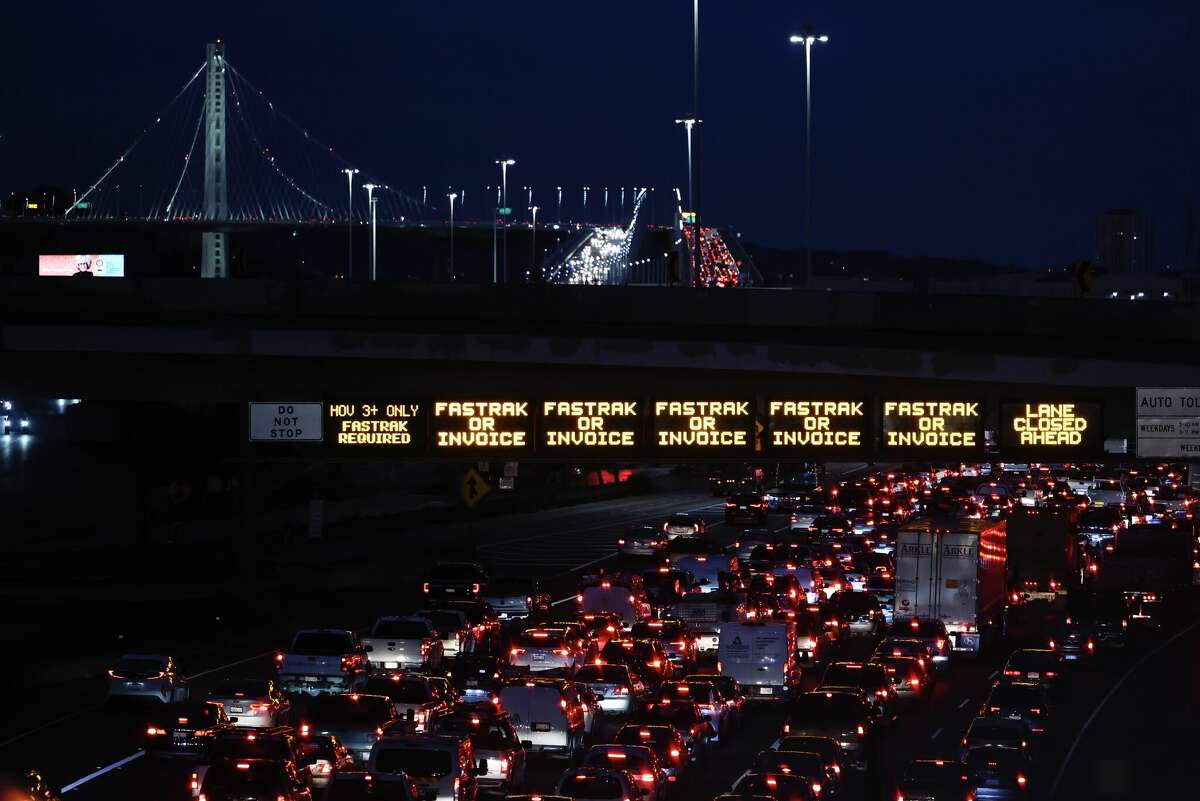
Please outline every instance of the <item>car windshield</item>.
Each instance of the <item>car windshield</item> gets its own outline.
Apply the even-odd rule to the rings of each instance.
[[[156,722],[165,723],[168,727],[176,725],[203,726],[217,721],[220,717],[220,706],[213,703],[193,703],[179,704],[173,703],[162,705],[162,709],[156,709],[152,717]]]
[[[596,746],[591,749],[586,756],[584,764],[591,766],[608,767],[635,772],[639,772],[650,765],[652,758],[649,753],[630,748],[610,748],[603,746]]]
[[[667,726],[646,726],[626,725],[617,733],[616,742],[631,745],[643,745],[659,750],[668,746],[673,739],[673,730]]]
[[[259,759],[275,761],[281,761],[291,758],[291,751],[285,738],[281,736],[268,736],[250,733],[244,734],[238,733],[217,737],[211,746],[209,756],[214,762],[223,759]]]
[[[829,738],[819,737],[800,737],[785,737],[779,742],[778,750],[783,751],[809,752],[819,754],[823,759],[834,760],[838,755],[839,747],[836,741]]]
[[[340,632],[303,632],[296,636],[290,649],[290,653],[300,655],[328,656],[343,655],[351,653],[354,647],[353,639],[349,634]]]
[[[631,630],[632,636],[658,639],[671,638],[678,638],[683,636],[683,625],[678,621],[644,621],[634,624]]]
[[[393,773],[402,772],[412,776],[427,778],[439,778],[450,773],[453,765],[451,755],[448,751],[434,748],[406,747],[380,747],[377,752],[376,771],[384,773]]]
[[[524,632],[520,635],[518,640],[521,645],[526,647],[545,648],[558,648],[563,644],[564,638],[564,633],[560,631],[549,631],[540,630]]]
[[[1116,480],[1096,480],[1093,483],[1091,488],[1095,490],[1110,491],[1121,491],[1121,483]]]
[[[648,712],[649,716],[655,720],[681,728],[688,729],[697,722],[698,716],[694,704],[690,702],[661,702],[654,705]]]
[[[751,770],[755,772],[770,773],[788,773],[821,778],[824,774],[824,765],[822,759],[818,754],[811,752],[780,751],[764,751],[756,757]]]
[[[375,638],[390,638],[411,640],[424,638],[429,636],[428,625],[422,620],[381,620],[375,625],[371,636]]]
[[[1014,652],[1009,661],[1009,667],[1025,670],[1055,670],[1059,664],[1059,657],[1055,652],[1047,651],[1024,650]]]
[[[968,736],[970,740],[978,741],[1019,741],[1022,733],[1014,727],[1002,725],[998,723],[985,720],[978,720],[970,728]]]
[[[629,678],[628,668],[621,665],[587,665],[579,669],[576,675],[575,680],[586,683],[627,683]]]
[[[501,750],[518,746],[519,742],[514,730],[507,723],[497,720],[474,722],[480,718],[460,717],[454,717],[440,720],[437,725],[438,734],[451,734],[469,737],[476,750]]]
[[[423,703],[431,699],[431,693],[425,681],[420,679],[404,679],[370,678],[361,689],[368,694],[385,696],[394,702],[403,703]]]
[[[668,525],[673,526],[684,526],[691,527],[695,524],[695,519],[688,515],[684,514],[672,515],[668,520]]]
[[[1038,706],[1042,700],[1042,691],[1038,685],[1012,684],[1008,685],[998,685],[994,687],[988,697],[988,704],[992,706],[1005,707],[1015,707]]]
[[[310,718],[319,726],[337,726],[341,725],[360,726],[373,726],[390,718],[391,705],[387,699],[374,696],[335,696],[319,696],[313,701],[309,711]]]
[[[476,583],[481,579],[480,569],[476,565],[461,563],[441,563],[433,566],[430,575],[433,580],[448,582],[463,582]]]

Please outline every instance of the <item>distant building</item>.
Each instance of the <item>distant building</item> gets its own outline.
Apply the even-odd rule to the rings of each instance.
[[[1115,209],[1104,212],[1098,219],[1098,259],[1101,270],[1108,275],[1143,275],[1152,272],[1151,261],[1153,253],[1153,234],[1149,219],[1135,210]]]

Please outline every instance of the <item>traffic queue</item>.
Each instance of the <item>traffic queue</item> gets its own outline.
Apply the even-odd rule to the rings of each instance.
[[[144,751],[154,757],[181,756],[195,763],[186,790],[201,801],[265,798],[298,801],[380,798],[467,801],[488,795],[513,799],[779,799],[811,801],[861,796],[862,776],[877,769],[885,733],[903,716],[914,715],[958,661],[1009,653],[953,754],[933,753],[900,769],[889,792],[898,801],[909,799],[1010,799],[1042,793],[1037,766],[1073,669],[1160,625],[1164,608],[1189,594],[1200,568],[1187,471],[1177,466],[956,465],[953,469],[907,465],[833,483],[810,473],[765,489],[750,478],[730,488],[723,507],[727,536],[718,537],[701,515],[681,513],[619,533],[609,563],[577,577],[574,595],[555,600],[532,578],[491,578],[483,564],[439,561],[421,581],[422,605],[381,615],[366,631],[320,628],[298,630],[275,656],[273,678],[228,681],[194,699],[170,656],[129,655],[109,671],[110,694],[150,697],[158,704],[146,721]],[[694,777],[732,741],[762,724],[756,710],[768,704],[782,710],[785,721],[732,787],[722,793]],[[554,782],[530,782],[532,768],[557,760]],[[1014,630],[1039,644],[1007,652]],[[768,513],[785,523],[767,527]]]

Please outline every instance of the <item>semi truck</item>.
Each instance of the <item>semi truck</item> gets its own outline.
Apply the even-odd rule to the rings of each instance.
[[[1131,526],[1120,534],[1115,543],[1113,552],[1101,561],[1092,581],[1092,589],[1098,593],[1123,596],[1130,617],[1144,624],[1159,625],[1161,604],[1173,597],[1185,597],[1193,583],[1193,527],[1164,522],[1159,524],[1142,524]]]
[[[1013,509],[1007,520],[1006,553],[1007,585],[1011,603],[1065,600],[1068,593],[1078,587],[1081,577],[1074,510],[1059,508],[1021,506]]]
[[[1006,521],[964,520],[930,518],[909,522],[897,534],[894,620],[936,619],[943,621],[954,653],[979,654],[984,636],[1001,631],[1006,605]]]

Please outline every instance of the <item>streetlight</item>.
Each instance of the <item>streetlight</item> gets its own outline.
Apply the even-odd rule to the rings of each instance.
[[[562,196],[563,190],[561,186],[557,186],[557,221],[561,226],[562,220],[561,210],[562,208]]]
[[[538,206],[530,206],[529,209],[532,215],[532,231],[531,254],[531,263],[532,261],[531,273],[537,271],[536,254],[536,238],[537,228],[536,230]],[[539,273],[538,280],[540,282],[541,277]]]
[[[347,280],[352,280],[353,262],[353,179],[354,175],[359,173],[359,169],[347,168],[341,171],[348,176],[348,198],[349,202],[348,213],[348,265]]]
[[[507,168],[516,164],[515,159],[505,158],[494,162],[501,167],[502,180],[501,185],[498,189],[498,205],[496,217],[500,216],[500,208],[507,208]],[[494,283],[499,283],[499,270],[497,256],[496,227],[497,223],[494,219],[493,236],[493,277]],[[507,223],[504,227],[504,252],[503,257],[505,278],[507,274]]]
[[[376,236],[377,226],[376,207],[378,198],[374,197],[374,190],[378,188],[382,189],[387,187],[371,183],[367,183],[362,186],[367,192],[371,223],[371,251],[370,258],[371,274],[370,272],[372,282],[376,281],[376,264],[377,242]]]
[[[691,250],[692,262],[691,269],[693,282],[699,275],[700,251],[701,251],[700,240],[699,215],[695,206],[694,183],[693,130],[696,125],[702,121],[693,117],[674,120],[676,124],[681,124],[685,127],[687,145],[689,205],[693,220],[693,244]]]
[[[459,197],[458,193],[452,192],[448,194],[450,215],[449,220],[450,229],[449,233],[450,245],[450,267],[449,272],[451,281],[455,280],[454,238],[454,210],[455,200]]]
[[[583,190],[583,202],[584,218],[586,221],[587,210],[588,194],[590,187],[584,185]]]
[[[798,34],[789,37],[790,44],[803,44],[805,48],[805,90],[806,124],[805,132],[806,186],[806,269],[804,278],[807,285],[812,275],[813,221],[813,209],[811,178],[812,173],[811,158],[812,143],[811,78],[811,52],[813,44],[829,42],[828,35],[817,33],[811,26],[807,26]]]

